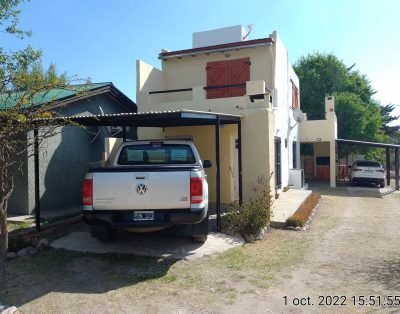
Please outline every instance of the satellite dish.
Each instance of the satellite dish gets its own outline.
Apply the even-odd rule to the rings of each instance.
[[[300,123],[304,121],[305,120],[305,116],[303,112],[299,108],[295,108],[293,111],[293,116],[296,122]]]

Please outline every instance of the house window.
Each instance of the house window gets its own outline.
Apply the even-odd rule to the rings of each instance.
[[[297,142],[295,141],[293,141],[292,148],[292,155],[293,169],[296,169],[297,167]]]
[[[232,97],[243,96],[246,92],[246,88],[245,83],[250,80],[250,58],[242,58],[240,59],[223,61],[209,62],[207,64],[207,87],[224,86],[226,87],[212,88],[207,89],[207,99]],[[228,86],[231,85],[237,85],[242,84],[243,86]]]
[[[275,180],[275,184],[277,188],[280,188],[282,183],[281,174],[281,138],[277,137],[275,137]]]
[[[298,89],[292,81],[292,109],[300,108],[299,107],[299,93]]]

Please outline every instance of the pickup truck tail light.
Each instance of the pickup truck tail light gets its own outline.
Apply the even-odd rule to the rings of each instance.
[[[84,179],[83,183],[82,194],[82,204],[85,205],[93,205],[93,183],[92,179]]]
[[[193,177],[191,178],[190,179],[190,203],[193,204],[197,204],[202,202],[203,200],[203,179],[200,177]]]

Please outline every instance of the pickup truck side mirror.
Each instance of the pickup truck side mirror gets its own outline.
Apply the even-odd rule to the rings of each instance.
[[[207,169],[205,168],[211,168],[212,166],[212,162],[209,160],[204,160],[203,163],[203,168]]]

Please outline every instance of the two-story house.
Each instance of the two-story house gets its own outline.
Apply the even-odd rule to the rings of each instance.
[[[241,115],[243,200],[249,199],[253,192],[252,185],[257,184],[257,178],[261,176],[268,178],[272,172],[271,189],[279,191],[289,184],[289,169],[299,166],[298,126],[293,118],[293,109],[299,107],[299,80],[288,60],[288,52],[276,31],[265,38],[255,39],[248,39],[248,28],[240,26],[234,26],[225,28],[193,34],[193,47],[185,50],[168,51],[163,49],[159,55],[161,62],[161,70],[140,60],[137,61],[137,104],[139,112],[178,110],[183,109]],[[226,125],[221,128],[220,148],[221,152],[221,203],[230,203],[238,199],[238,156],[237,149],[238,127],[234,125]],[[215,162],[215,140],[213,127],[195,126],[191,127],[156,128],[138,128],[138,139],[181,138],[193,139],[203,160],[209,159]],[[208,170],[211,201],[215,200],[215,167]]]

